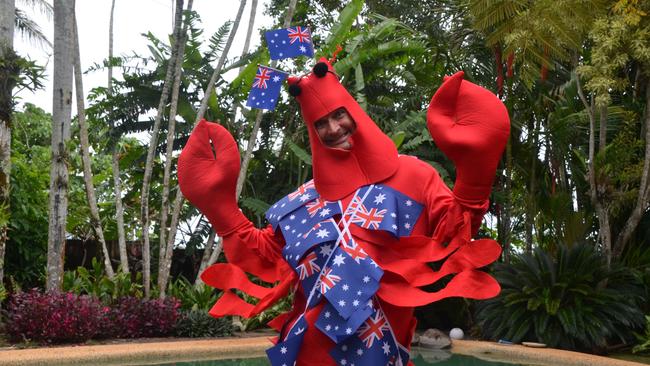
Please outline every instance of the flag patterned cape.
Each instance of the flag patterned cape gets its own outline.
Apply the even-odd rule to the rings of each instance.
[[[328,201],[321,198],[315,188],[313,181],[309,181],[273,205],[266,214],[271,230],[281,234],[285,242],[281,250],[282,259],[289,266],[280,266],[274,287],[263,287],[251,282],[242,268],[233,263],[213,265],[201,275],[206,284],[224,290],[224,294],[210,311],[213,316],[236,315],[248,317],[258,314],[294,289],[301,292],[307,301],[301,315],[289,324],[285,313],[269,324],[282,332],[276,344],[266,352],[273,365],[294,365],[308,325],[304,314],[323,302],[315,327],[336,344],[329,354],[338,365],[407,365],[409,358],[408,346],[399,343],[382,309],[380,299],[398,306],[419,306],[451,296],[474,298],[492,297],[500,290],[494,278],[476,269],[495,261],[501,251],[499,245],[491,239],[470,241],[469,214],[465,214],[462,224],[447,245],[433,238],[411,235],[411,231],[422,212],[423,205],[393,188],[380,184],[371,184],[357,189],[346,208],[341,201]],[[369,247],[365,249],[354,239],[372,231],[381,231],[393,238],[392,245],[410,259],[382,258],[382,267],[375,260],[383,254]],[[447,286],[438,292],[430,293],[418,288],[435,282],[451,274],[455,274]],[[239,290],[260,300],[255,305],[247,303],[231,290]],[[425,263],[446,259],[439,271],[432,271]]]

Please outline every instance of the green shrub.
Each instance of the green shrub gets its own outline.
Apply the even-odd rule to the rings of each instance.
[[[136,281],[132,281],[130,273],[118,272],[113,279],[108,278],[104,273],[103,265],[96,258],[92,258],[92,267],[90,270],[83,267],[78,267],[76,271],[66,271],[63,280],[63,291],[69,291],[78,294],[86,294],[100,299],[103,303],[108,304],[114,303],[119,299],[125,297],[133,297],[140,298],[143,296],[141,281],[141,273],[137,273],[136,277]]]
[[[173,296],[181,301],[181,307],[183,310],[198,309],[208,311],[216,302],[218,298],[218,291],[208,285],[202,284],[198,287],[196,287],[186,279],[181,276],[179,278],[169,284],[168,292],[169,296]]]
[[[630,342],[634,339],[633,331],[643,326],[643,314],[640,308],[643,301],[644,288],[636,271],[614,264],[608,269],[605,259],[591,247],[584,245],[576,245],[571,248],[560,247],[555,258],[538,248],[532,254],[516,255],[510,265],[501,263],[495,266],[494,275],[503,289],[498,297],[479,303],[477,310],[477,318],[484,336],[493,339],[506,339],[514,342],[527,341],[543,342],[552,347],[595,352],[601,351],[612,341]]]
[[[646,321],[646,326],[644,335],[637,334],[637,338],[639,342],[633,349],[633,353],[646,353],[650,351],[650,316],[646,315],[645,317]]]
[[[202,337],[222,337],[232,335],[232,320],[230,317],[226,317],[217,319],[209,315],[205,310],[194,309],[192,310],[185,310],[181,311],[176,323],[175,330],[175,334],[180,337],[189,337],[193,338]]]

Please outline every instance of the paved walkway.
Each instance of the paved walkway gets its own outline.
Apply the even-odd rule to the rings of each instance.
[[[269,337],[214,339],[190,340],[174,340],[146,342],[127,342],[114,344],[18,349],[7,348],[0,350],[0,365],[140,365],[170,362],[232,358],[261,357],[265,355],[264,350],[270,346]],[[560,365],[583,366],[638,366],[643,364],[579,353],[552,349],[534,349],[516,345],[506,346],[490,342],[464,341],[454,341],[452,351],[454,353],[473,356],[488,360],[506,362],[515,358],[524,364],[553,366]]]

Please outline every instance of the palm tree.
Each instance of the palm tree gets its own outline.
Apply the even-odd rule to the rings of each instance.
[[[24,10],[23,10],[15,6],[14,14],[14,18],[13,22],[3,24],[14,24],[15,29],[25,38],[40,46],[48,49],[52,49],[52,44],[43,33],[39,25],[27,16]],[[45,0],[20,0],[21,3],[32,8],[38,8],[39,12],[44,15],[50,20],[52,19],[53,13],[52,5]],[[9,0],[10,3],[14,1]]]
[[[50,192],[49,215],[47,272],[46,290],[57,290],[61,288],[63,273],[63,264],[66,235],[66,227],[68,183],[68,171],[67,160],[69,155],[67,146],[70,137],[73,65],[73,34],[74,0],[54,0],[54,52],[53,75],[53,95],[52,160],[50,175]]]

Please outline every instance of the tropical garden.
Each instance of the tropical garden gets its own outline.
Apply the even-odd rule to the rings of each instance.
[[[621,351],[650,353],[650,3],[636,0],[511,1],[465,0],[300,0],[240,1],[238,11],[212,35],[203,31],[211,15],[195,12],[192,0],[174,0],[174,25],[165,39],[144,33],[149,53],[114,56],[111,43],[102,64],[81,65],[73,1],[0,0],[0,332],[7,342],[62,343],[95,339],[170,336],[193,337],[228,335],[234,330],[257,329],[288,307],[288,299],[253,319],[212,319],[207,312],[221,294],[204,284],[198,275],[211,264],[224,260],[219,239],[204,216],[184,200],[176,181],[176,160],[195,124],[203,118],[222,123],[238,142],[243,162],[236,189],[241,209],[258,226],[265,225],[264,213],[271,204],[311,177],[308,137],[297,106],[284,91],[275,111],[249,110],[245,104],[258,64],[275,66],[299,75],[313,66],[313,58],[271,63],[265,43],[249,49],[250,38],[263,36],[241,20],[244,10],[273,17],[272,29],[298,24],[311,28],[317,56],[330,57],[340,47],[335,68],[343,83],[403,154],[414,155],[435,167],[449,186],[454,183],[454,166],[436,147],[425,126],[426,106],[445,76],[464,69],[466,78],[495,92],[509,109],[512,129],[479,236],[496,238],[504,250],[498,263],[486,269],[502,284],[499,297],[481,302],[452,298],[418,309],[419,326],[446,329],[458,326],[480,339],[542,342],[554,347],[603,354]],[[13,37],[26,37],[53,49],[53,75],[44,75],[44,66],[13,50]],[[47,83],[53,83],[54,102],[51,113],[36,105],[18,103],[17,91],[41,89]],[[54,35],[51,42],[23,10],[30,7],[53,17]],[[90,73],[107,75],[105,84],[86,91],[83,79]],[[236,33],[246,33],[244,50],[231,47]]]

